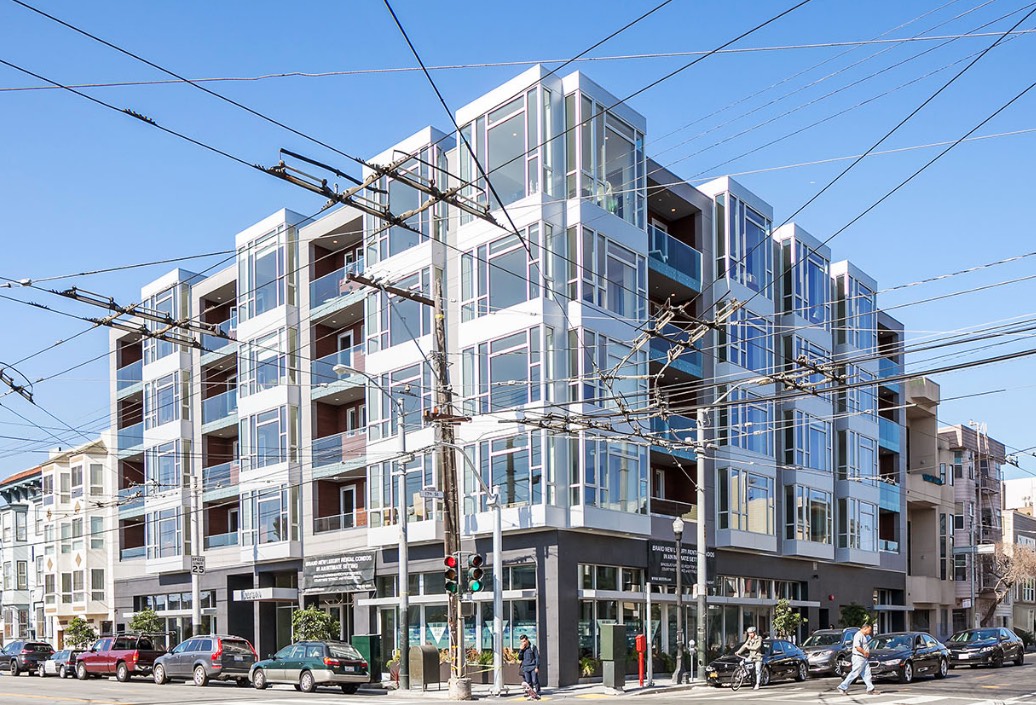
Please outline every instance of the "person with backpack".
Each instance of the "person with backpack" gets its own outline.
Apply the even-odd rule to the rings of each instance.
[[[531,644],[527,635],[523,634],[520,636],[519,663],[523,681],[539,696],[541,689],[538,675],[539,671],[539,653],[537,647]]]

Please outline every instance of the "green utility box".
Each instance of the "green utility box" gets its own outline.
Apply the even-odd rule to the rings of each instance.
[[[601,625],[600,638],[601,636],[600,651],[602,663],[602,672],[604,685],[616,690],[624,690],[626,675],[627,643],[626,626],[617,624]]]
[[[384,664],[381,653],[381,635],[377,634],[370,634],[368,635],[354,635],[350,643],[357,649],[367,662],[370,675],[370,682],[375,683],[381,683]]]

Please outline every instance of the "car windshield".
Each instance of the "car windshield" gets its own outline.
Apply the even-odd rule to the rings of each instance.
[[[252,656],[252,651],[247,642],[240,640],[235,640],[223,639],[222,642],[224,653]]]
[[[999,632],[995,629],[979,629],[977,630],[967,630],[953,635],[950,640],[953,643],[964,643],[983,640],[996,639]]]
[[[832,633],[815,633],[809,637],[803,642],[802,646],[827,646],[840,644],[842,640],[842,635],[839,631]]]
[[[913,640],[911,635],[900,635],[879,636],[871,639],[869,643],[871,649],[899,649],[910,648]]]
[[[328,645],[332,657],[354,660],[363,660],[363,656],[353,647],[347,643],[333,643]]]

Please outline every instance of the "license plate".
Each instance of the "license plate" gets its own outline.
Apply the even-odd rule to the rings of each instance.
[[[718,674],[714,672],[708,674],[708,678],[713,679],[718,678]]]
[[[962,653],[957,656],[961,660],[966,660],[970,659],[970,654],[966,653]]]

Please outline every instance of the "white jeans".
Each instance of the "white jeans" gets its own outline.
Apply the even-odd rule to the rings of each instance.
[[[855,680],[861,676],[868,692],[874,690],[874,686],[872,680],[869,659],[853,654],[851,661],[851,671],[840,685],[838,686],[840,690],[847,691],[849,687]]]

